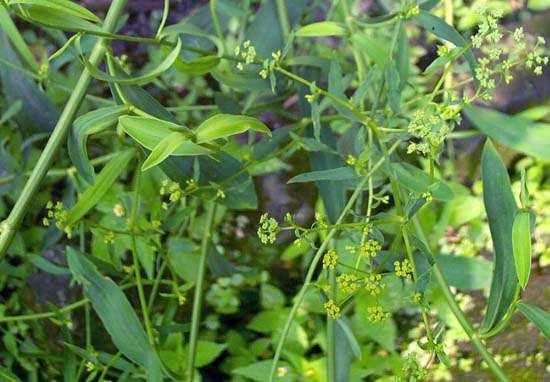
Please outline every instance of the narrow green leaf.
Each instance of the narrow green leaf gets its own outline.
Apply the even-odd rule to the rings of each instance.
[[[319,181],[326,180],[337,180],[339,181],[344,180],[357,179],[358,175],[354,169],[348,166],[346,167],[340,167],[331,169],[315,171],[300,174],[290,179],[287,183],[299,183]]]
[[[548,340],[550,340],[550,313],[547,312],[535,306],[522,301],[518,305],[518,309],[532,322],[539,328],[546,338]]]
[[[127,357],[144,368],[150,382],[162,380],[163,367],[155,350],[148,341],[147,336],[133,308],[120,288],[110,279],[101,275],[90,261],[86,259],[85,255],[69,247],[67,247],[67,258],[69,267],[76,280],[82,283],[86,295],[90,300],[94,309],[111,337],[115,346]]]
[[[135,154],[135,149],[131,149],[119,153],[107,164],[96,178],[92,186],[87,189],[80,197],[78,201],[70,212],[67,221],[67,225],[72,225],[84,216],[90,209],[94,207],[109,190],[118,177],[126,167]]]
[[[524,290],[527,285],[530,275],[531,261],[531,240],[530,217],[529,212],[524,211],[520,211],[516,216],[513,223],[512,234],[513,252],[517,277],[520,285]]]
[[[168,135],[156,145],[153,149],[151,153],[148,157],[144,162],[142,168],[142,172],[160,163],[169,156],[182,144],[189,139],[183,134],[179,132],[173,132]]]
[[[139,76],[131,78],[112,76],[98,69],[89,62],[87,58],[83,55],[80,56],[91,76],[98,80],[106,82],[110,82],[128,85],[142,85],[150,82],[161,75],[171,67],[179,56],[181,48],[181,40],[179,40],[174,48],[158,66],[151,70]],[[79,46],[78,41],[76,46]]]
[[[220,70],[212,72],[212,75],[219,83],[228,87],[236,91],[261,91],[270,90],[269,82],[263,79],[256,73],[248,73],[244,72],[236,73],[229,71],[223,71]]]
[[[510,116],[491,109],[481,107],[472,105],[468,105],[464,110],[465,114],[479,130],[501,144],[505,145],[523,153],[527,154],[546,161],[550,160],[550,127],[550,123],[536,123],[522,117]]]
[[[271,132],[265,124],[258,120],[252,117],[240,115],[222,114],[218,114],[209,118],[200,124],[195,131],[196,137],[198,143],[210,142],[216,139],[222,138],[252,130],[264,133],[270,136]]]
[[[67,0],[10,0],[9,4],[13,5],[17,4],[21,4],[45,7],[57,12],[68,14],[77,17],[91,21],[97,23],[102,22],[97,16],[87,9],[71,1]]]
[[[346,27],[340,23],[329,21],[319,22],[310,24],[302,27],[296,32],[296,37],[313,37],[336,36],[344,36],[349,33]]]
[[[0,26],[4,31],[10,40],[14,47],[22,58],[35,72],[38,72],[39,66],[33,54],[25,42],[11,18],[6,10],[2,7],[0,7]]]
[[[350,348],[357,360],[361,360],[362,356],[360,346],[354,334],[349,325],[348,321],[344,318],[341,318],[336,321],[343,333],[344,333]]]
[[[435,180],[430,186],[429,176],[427,173],[416,167],[410,164],[404,162],[402,163],[392,163],[392,166],[400,182],[403,186],[412,191],[419,193],[423,193],[427,191],[430,191],[434,199],[444,201],[448,201],[454,199],[454,194],[451,188],[444,182],[440,180]]]
[[[220,57],[210,55],[206,56],[197,58],[186,61],[180,58],[175,61],[174,66],[177,70],[183,73],[194,75],[202,75],[210,72],[215,69],[218,65],[221,59]]]
[[[119,117],[127,113],[128,109],[126,106],[110,106],[89,112],[76,119],[69,133],[67,144],[68,154],[79,175],[87,182],[91,185],[95,176],[93,167],[89,161],[86,146],[87,139],[91,135],[96,134],[116,124]]]
[[[483,193],[484,202],[490,228],[494,251],[493,260],[494,268],[487,310],[480,328],[481,332],[487,332],[496,326],[505,316],[514,301],[518,284],[514,262],[512,239],[512,228],[514,219],[518,209],[511,188],[507,170],[492,143],[488,140],[485,145],[482,157],[482,171]]]

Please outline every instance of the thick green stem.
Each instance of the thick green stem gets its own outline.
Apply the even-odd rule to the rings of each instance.
[[[288,16],[287,8],[285,0],[276,0],[277,11],[281,28],[283,35],[284,38],[287,38],[290,32],[290,26]]]
[[[63,142],[89,86],[91,78],[87,70],[84,70],[81,75],[40,157],[32,173],[16,203],[9,215],[1,224],[0,229],[0,258],[6,253],[27,211],[29,205],[36,193],[53,160],[54,156]],[[108,33],[113,31],[126,3],[126,0],[113,0],[110,8],[107,14],[102,30]],[[105,53],[105,48],[103,44],[103,39],[99,39],[96,43],[89,58],[90,63],[95,67],[98,65]]]
[[[211,232],[213,224],[216,206],[215,202],[208,202],[207,209],[207,219],[202,239],[200,257],[194,296],[191,327],[190,333],[189,352],[188,365],[187,370],[188,376],[187,381],[193,382],[196,354],[197,348],[198,332],[200,324],[200,315],[202,306],[203,292],[203,287],[205,275],[206,262],[209,245],[211,237]]]

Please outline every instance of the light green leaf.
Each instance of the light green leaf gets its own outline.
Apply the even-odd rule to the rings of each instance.
[[[184,61],[183,59],[179,58],[175,61],[174,66],[177,70],[183,73],[194,75],[202,75],[210,72],[215,69],[218,65],[221,59],[220,57],[210,55],[206,56],[192,59],[188,61]]]
[[[530,217],[529,212],[524,211],[520,211],[516,216],[513,223],[512,234],[513,253],[515,262],[515,267],[518,280],[521,287],[525,289],[529,279],[531,264],[531,240]]]
[[[444,182],[440,180],[435,180],[430,186],[429,176],[427,173],[416,167],[410,164],[405,162],[401,163],[392,163],[392,166],[400,182],[403,186],[412,191],[419,193],[430,191],[434,199],[444,201],[448,201],[454,199],[454,194],[451,188]]]
[[[358,176],[355,170],[348,166],[346,167],[340,167],[331,169],[315,171],[304,173],[296,176],[290,179],[287,183],[296,183],[311,182],[323,180],[344,180],[357,179]]]
[[[550,313],[547,312],[535,306],[522,301],[518,305],[518,309],[532,322],[539,328],[546,338],[548,340],[550,340]]]
[[[265,382],[269,381],[269,377],[270,371],[272,364],[272,360],[264,360],[245,366],[237,368],[232,370],[232,373],[242,376],[253,381],[260,382]],[[291,373],[286,373],[284,376],[276,378],[278,382],[289,382],[293,380]],[[283,362],[279,362],[277,366],[288,368],[287,364]]]
[[[514,301],[518,284],[514,262],[512,239],[512,228],[515,216],[518,210],[511,188],[507,170],[505,166],[489,139],[485,145],[482,157],[482,171],[483,193],[484,202],[490,228],[494,251],[493,260],[494,268],[487,310],[480,328],[481,333],[487,332],[496,326],[506,315]]]
[[[151,153],[148,157],[144,162],[142,168],[142,172],[160,163],[169,156],[173,154],[176,149],[181,145],[188,140],[187,136],[179,132],[172,132],[160,141],[153,149]],[[195,145],[196,146],[200,148],[201,146]]]
[[[73,14],[69,12],[59,10],[40,5],[33,5],[24,9],[23,17],[27,18],[31,21],[45,26],[64,31],[81,32],[89,32],[97,34],[105,34],[99,26]]]
[[[197,340],[197,350],[195,364],[196,367],[201,367],[209,364],[215,360],[225,349],[228,346],[225,344],[221,344],[209,341],[201,340]],[[189,353],[189,346],[188,344],[184,350],[184,355]],[[182,358],[187,359],[187,355]]]
[[[270,136],[271,133],[267,126],[258,120],[252,117],[240,115],[222,114],[217,114],[201,123],[195,131],[196,137],[198,143],[210,142],[216,139],[222,138],[252,130],[264,133]]]
[[[163,367],[155,350],[150,344],[146,334],[133,308],[120,288],[110,279],[101,275],[93,264],[87,259],[85,255],[69,247],[67,247],[67,258],[69,267],[76,280],[82,283],[86,295],[110,336],[115,346],[129,359],[143,367],[147,373],[149,382],[162,380]]]
[[[310,24],[302,27],[296,32],[296,37],[312,37],[335,36],[344,36],[348,34],[347,28],[343,25],[339,23],[330,21],[319,22]]]
[[[181,48],[181,40],[179,40],[174,48],[158,66],[148,72],[136,77],[131,78],[112,76],[98,69],[88,61],[84,55],[80,56],[91,76],[101,81],[130,85],[142,85],[150,82],[161,75],[171,67],[179,56]]]
[[[147,149],[152,150],[168,135],[175,131],[181,130],[182,126],[169,122],[155,118],[134,116],[123,116],[119,118],[119,124],[122,130]]]
[[[67,221],[67,225],[72,225],[82,218],[85,214],[97,204],[108,191],[128,164],[135,154],[135,149],[130,149],[119,153],[107,164],[96,178],[92,186],[87,189],[80,197],[78,201],[69,213]]]
[[[53,11],[66,14],[84,19],[97,23],[101,21],[97,16],[87,9],[79,5],[74,2],[67,0],[10,0],[9,4],[13,5],[18,4],[22,4],[35,6],[39,6],[50,9]]]
[[[91,185],[95,176],[93,167],[89,161],[86,146],[88,136],[98,133],[116,124],[119,117],[127,113],[128,109],[126,106],[110,106],[92,111],[85,114],[76,119],[69,133],[67,147],[69,156],[73,164],[82,178]]]
[[[525,118],[507,115],[494,110],[472,105],[468,105],[464,110],[465,114],[479,130],[493,139],[502,144],[524,153],[546,161],[550,160],[550,127],[550,123],[539,123],[533,122]]]

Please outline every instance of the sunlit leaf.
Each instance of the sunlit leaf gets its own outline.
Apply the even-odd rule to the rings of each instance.
[[[247,116],[240,115],[220,114],[216,114],[200,124],[195,131],[198,143],[210,142],[216,139],[222,138],[252,130],[271,135],[271,132],[265,124],[255,118]]]
[[[515,266],[517,277],[520,285],[524,290],[527,285],[529,279],[531,266],[531,240],[530,217],[530,213],[525,211],[521,211],[516,216],[513,223],[512,234],[513,253],[515,262]]]
[[[348,34],[347,28],[343,25],[339,23],[330,21],[324,21],[307,25],[302,27],[296,31],[296,37],[313,37],[336,36],[343,36]]]
[[[532,322],[539,328],[546,338],[548,340],[550,340],[550,313],[547,312],[533,305],[527,303],[522,300],[518,305],[518,309]]]

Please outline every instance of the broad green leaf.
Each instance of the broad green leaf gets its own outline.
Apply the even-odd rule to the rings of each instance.
[[[252,130],[271,135],[271,132],[265,124],[258,120],[252,117],[240,115],[222,114],[218,114],[209,118],[200,124],[195,131],[198,144],[212,141],[216,139],[222,138]]]
[[[66,11],[62,11],[41,5],[33,5],[24,9],[23,17],[27,18],[31,21],[42,25],[48,27],[65,31],[80,32],[89,32],[97,34],[105,34],[99,26],[80,17],[74,15],[70,12]]]
[[[19,31],[6,10],[2,7],[0,7],[0,27],[6,34],[10,40],[16,50],[26,63],[37,73],[39,69],[39,66],[33,54],[30,50],[28,46],[25,42]]]
[[[294,177],[290,179],[287,183],[298,183],[311,182],[325,180],[335,180],[339,181],[344,180],[357,179],[358,175],[354,169],[348,166],[346,167],[341,167],[324,170],[314,171],[301,174]]]
[[[325,21],[314,23],[304,26],[297,30],[296,35],[298,37],[312,37],[335,36],[344,36],[348,34],[347,28],[343,25],[339,23],[330,21]]]
[[[131,78],[110,75],[98,69],[88,61],[84,55],[80,56],[91,76],[101,81],[108,82],[130,85],[142,85],[150,82],[168,70],[174,63],[178,57],[181,49],[181,40],[179,40],[173,50],[168,54],[162,62],[153,69],[139,76]]]
[[[514,262],[512,239],[512,228],[514,219],[518,209],[511,188],[507,170],[499,155],[491,142],[487,139],[482,156],[482,168],[483,196],[494,248],[493,263],[493,274],[487,310],[480,328],[480,332],[486,332],[492,329],[504,318],[514,301],[518,284]]]
[[[174,155],[177,151],[177,155],[201,155],[211,153],[211,151],[189,141],[186,135],[180,132],[172,132],[160,141],[153,149],[151,153],[143,163],[142,170],[144,171],[160,163],[169,156]],[[186,149],[188,153],[185,153]]]
[[[94,168],[89,161],[86,147],[86,143],[89,136],[100,132],[116,124],[119,117],[127,113],[128,109],[126,106],[111,106],[92,111],[85,114],[76,119],[69,133],[67,145],[69,157],[81,177],[91,185],[95,176]]]
[[[348,320],[342,317],[336,321],[341,330],[342,334],[344,334],[347,340],[349,347],[352,351],[357,360],[361,360],[362,354],[361,356],[361,351],[360,346],[348,322]]]
[[[48,8],[54,11],[67,14],[73,16],[88,20],[97,23],[101,21],[97,16],[87,9],[79,5],[72,1],[66,0],[10,0],[9,4],[13,5],[18,4],[37,6]]]
[[[150,344],[146,334],[133,308],[120,288],[110,279],[101,275],[90,261],[86,259],[85,255],[69,247],[67,247],[67,258],[69,267],[76,280],[82,283],[85,293],[110,336],[115,346],[127,357],[144,368],[150,381],[161,381],[163,372],[163,367],[154,348]]]
[[[227,345],[204,340],[198,340],[197,345],[195,365],[197,367],[201,367],[209,364],[212,362],[226,349]],[[187,359],[187,355],[189,351],[189,345],[186,345],[184,352],[185,356],[181,358]]]
[[[31,262],[34,265],[38,268],[48,273],[59,275],[70,275],[69,269],[60,266],[53,263],[49,261],[43,256],[34,254],[30,254],[28,258]]]
[[[128,164],[135,154],[134,148],[129,150],[123,151],[111,159],[96,178],[94,182],[81,196],[70,212],[66,224],[71,225],[79,220],[91,209],[96,205],[109,190],[123,170],[125,170]]]
[[[419,14],[411,20],[427,31],[444,40],[452,43],[458,47],[465,47],[467,44],[465,40],[459,32],[440,18],[422,9]],[[471,71],[475,75],[476,62],[471,49],[467,49],[464,54]]]
[[[403,162],[405,163],[392,163],[392,166],[401,184],[408,189],[421,194],[427,191],[430,191],[434,199],[444,201],[448,201],[454,199],[454,194],[450,187],[445,182],[436,179],[430,186],[428,174],[420,169],[410,164]]]
[[[550,160],[550,127],[550,123],[537,123],[521,117],[511,116],[501,113],[495,110],[472,105],[468,105],[464,110],[465,114],[479,130],[501,144],[508,146],[516,150],[546,161]]]
[[[531,260],[531,241],[530,214],[526,211],[520,211],[516,216],[513,223],[512,234],[513,254],[515,262],[515,266],[517,277],[520,285],[524,290],[527,285],[530,276]]]
[[[546,339],[550,341],[550,313],[547,312],[535,306],[522,301],[518,305],[518,309],[532,322],[539,328],[546,338]]]
[[[385,68],[386,63],[389,58],[389,49],[388,45],[383,42],[379,39],[373,38],[363,33],[358,33],[353,35],[351,39],[354,45],[356,46],[368,55],[371,60],[381,69]]]

